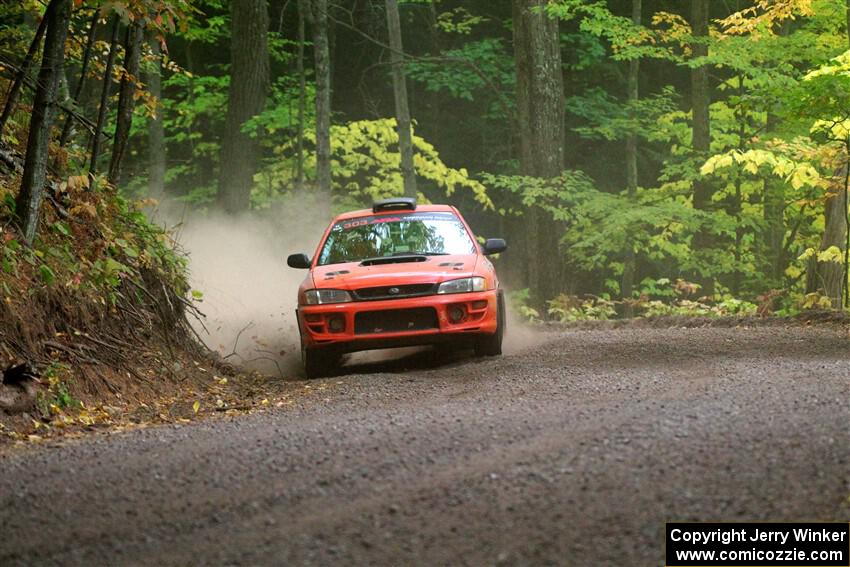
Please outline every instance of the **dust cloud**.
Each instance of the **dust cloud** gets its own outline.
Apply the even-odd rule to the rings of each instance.
[[[299,336],[295,314],[297,289],[308,272],[290,268],[285,264],[288,254],[304,252],[311,256],[330,218],[315,212],[325,209],[300,199],[271,210],[255,212],[236,217],[217,213],[186,213],[186,209],[169,202],[153,213],[154,220],[172,227],[177,241],[190,258],[190,277],[192,288],[204,294],[198,306],[206,316],[202,323],[193,322],[199,335],[210,348],[232,363],[256,371],[287,378],[301,375]],[[520,317],[509,310],[504,352],[509,355],[539,343],[539,334],[522,323]],[[363,364],[401,358],[417,349],[395,349],[390,351],[373,351],[351,355],[348,363]]]
[[[193,289],[201,291],[204,295],[198,306],[206,316],[202,323],[193,322],[200,336],[209,347],[234,364],[265,373],[290,377],[300,374],[299,335],[295,316],[297,288],[307,274],[306,270],[295,270],[285,265],[288,254],[304,252],[311,256],[329,220],[310,213],[313,208],[295,204],[270,211],[262,211],[235,217],[217,213],[197,214],[181,217],[171,206],[166,214],[160,214],[174,230],[176,240],[190,258],[190,281]]]
[[[540,344],[546,339],[541,332],[527,325],[520,314],[518,314],[508,303],[507,316],[507,328],[505,337],[503,343],[503,354],[509,355],[518,353]]]

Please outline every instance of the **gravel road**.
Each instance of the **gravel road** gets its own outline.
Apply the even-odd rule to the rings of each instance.
[[[503,565],[663,565],[664,521],[850,520],[850,342],[845,328],[763,327],[759,328],[633,329],[559,332],[543,335],[537,347],[496,359],[459,359],[435,367],[430,352],[395,364],[355,366],[336,378],[311,382],[296,405],[250,415],[94,437],[0,455],[0,564],[68,564]]]

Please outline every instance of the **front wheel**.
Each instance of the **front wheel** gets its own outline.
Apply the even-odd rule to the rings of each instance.
[[[506,315],[504,297],[503,293],[499,292],[497,306],[497,328],[495,333],[491,335],[485,335],[477,340],[474,347],[476,356],[482,357],[485,356],[497,356],[502,354],[502,346],[506,325]]]
[[[309,349],[302,346],[302,361],[306,378],[311,379],[325,377],[333,373],[336,369],[340,360],[340,356],[323,349]]]

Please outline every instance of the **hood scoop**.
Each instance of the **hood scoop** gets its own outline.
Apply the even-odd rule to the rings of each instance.
[[[410,254],[408,255],[403,255],[382,257],[368,258],[361,261],[360,265],[363,266],[379,265],[399,263],[403,263],[424,262],[428,260],[428,257],[424,255],[414,254]]]
[[[334,279],[335,276],[348,274],[351,272],[348,270],[341,270],[337,271],[334,271],[328,272],[324,275],[325,279]]]
[[[444,262],[439,264],[439,267],[450,267],[454,270],[458,271],[462,271],[464,267],[464,262]]]

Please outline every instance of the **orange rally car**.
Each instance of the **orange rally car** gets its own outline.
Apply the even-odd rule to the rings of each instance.
[[[305,254],[292,254],[287,260],[290,267],[311,270],[299,288],[297,316],[301,339],[302,360],[308,377],[317,377],[332,372],[345,352],[443,343],[472,347],[479,356],[499,355],[505,330],[505,300],[494,267],[486,256],[504,251],[507,245],[503,239],[488,239],[484,245],[478,245],[469,227],[456,208],[446,205],[417,205],[414,199],[396,198],[376,202],[371,209],[340,214],[328,227],[312,260]]]

